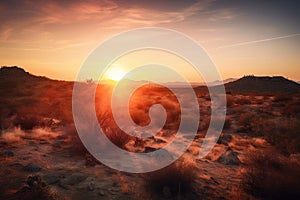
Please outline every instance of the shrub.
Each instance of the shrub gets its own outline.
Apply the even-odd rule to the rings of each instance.
[[[247,112],[249,113],[243,113],[240,115],[238,120],[239,130],[240,131],[250,132],[253,131],[253,123],[255,123],[256,114],[252,112]]]
[[[193,180],[197,178],[195,171],[196,167],[193,161],[185,157],[181,157],[177,161],[166,167],[157,171],[145,174],[146,187],[151,191],[153,196],[160,196],[165,195],[166,190],[170,191],[170,195],[174,197],[178,196],[185,195],[192,190],[192,184]]]
[[[118,128],[112,129],[110,128],[109,127],[105,133],[109,140],[113,143],[120,148],[121,148],[125,149],[125,145],[131,140],[134,140],[135,138],[127,134],[123,131]]]
[[[33,175],[28,177],[26,183],[28,184],[22,188],[15,194],[14,199],[23,199],[40,200],[38,199],[52,200],[59,199],[58,195],[53,191],[50,188],[42,179],[39,175]]]
[[[236,102],[237,104],[242,105],[251,104],[251,97],[249,96],[243,96],[239,98],[236,100]]]
[[[200,122],[200,126],[203,126],[204,125],[206,131],[207,131],[209,126],[213,129],[217,130],[219,128],[220,124],[223,124],[222,129],[222,130],[226,130],[230,129],[232,122],[232,120],[228,117],[226,115],[225,119],[223,119],[220,117],[216,117],[212,120],[207,117],[207,121],[206,123],[208,124],[205,124],[201,123],[201,120]]]
[[[287,155],[300,152],[300,147],[299,143],[300,139],[300,129],[299,125],[300,121],[297,117],[276,117],[265,114],[257,114],[253,112],[247,112],[249,113],[244,113],[240,115],[238,122],[239,127],[239,131],[244,131],[254,136],[259,136],[264,138],[271,144],[275,146],[280,153]]]
[[[229,94],[226,95],[227,98],[226,103],[227,103],[227,107],[231,107],[235,104],[235,100],[233,96]]]
[[[40,118],[42,117],[31,115],[25,115],[21,116],[19,115],[15,118],[14,122],[14,126],[19,126],[22,128],[20,129],[27,130],[31,130],[35,127],[40,125],[40,120],[41,122]]]
[[[284,107],[283,113],[290,116],[296,116],[298,115],[299,117],[300,111],[300,102],[298,101],[294,102],[293,102],[286,104],[285,105],[285,109]]]
[[[68,147],[67,148],[68,152],[72,155],[86,156],[84,155],[88,154],[88,152],[87,150],[80,139],[75,127],[74,124],[70,124],[72,125],[65,126],[62,131],[66,134],[64,136],[60,136],[63,138],[65,144],[70,144],[66,146]]]
[[[294,98],[290,95],[286,94],[279,94],[275,96],[273,100],[273,102],[285,102],[290,101]]]
[[[248,154],[246,160],[247,166],[242,178],[242,182],[244,189],[253,195],[260,198],[269,199],[300,199],[300,165],[299,161],[294,161],[287,158],[279,155],[271,151],[265,152],[253,152]]]

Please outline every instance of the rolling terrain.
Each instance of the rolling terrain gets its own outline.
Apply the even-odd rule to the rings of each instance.
[[[300,195],[300,127],[300,105],[299,84],[282,77],[261,77],[247,76],[225,84],[227,95],[227,115],[221,136],[212,151],[204,159],[197,156],[210,122],[211,106],[210,97],[205,87],[194,87],[198,102],[201,116],[196,136],[185,154],[173,164],[156,172],[141,174],[124,173],[107,167],[95,159],[85,148],[79,139],[74,124],[72,114],[72,96],[73,82],[59,81],[33,75],[17,67],[1,67],[0,72],[0,121],[1,125],[0,150],[1,175],[0,186],[0,199],[155,199],[299,199]],[[108,101],[113,88],[107,84],[97,86],[96,109],[99,124],[104,127],[106,136],[117,146],[131,152],[150,152],[169,144],[176,134],[180,120],[180,106],[174,95],[168,90],[159,86],[145,87],[136,91],[130,102],[131,116],[135,123],[142,125],[149,123],[149,107],[157,103],[163,105],[167,112],[167,120],[162,130],[153,136],[140,139],[138,133],[133,132],[134,137],[125,133],[118,128],[111,113]],[[84,87],[89,88],[91,83],[82,83]],[[184,88],[180,88],[182,95],[186,94]],[[189,136],[188,128],[185,136]]]

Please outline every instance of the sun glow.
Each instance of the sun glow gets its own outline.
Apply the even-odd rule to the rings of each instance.
[[[106,71],[105,76],[105,78],[108,79],[115,81],[116,81],[116,82],[121,80],[126,74],[126,72],[121,69],[117,68],[110,68]]]

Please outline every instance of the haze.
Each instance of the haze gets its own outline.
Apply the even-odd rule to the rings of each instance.
[[[203,46],[219,68],[221,75],[224,79],[231,77],[236,78],[246,74],[265,75],[281,75],[294,80],[300,80],[299,56],[300,52],[300,28],[299,24],[300,14],[298,10],[297,1],[255,1],[215,0],[197,1],[193,0],[183,1],[178,0],[156,1],[142,1],[132,0],[126,1],[116,0],[64,1],[35,1],[31,0],[25,1],[11,1],[5,0],[0,2],[0,55],[1,65],[17,65],[22,67],[34,74],[44,75],[55,79],[74,80],[83,61],[96,46],[113,35],[134,28],[153,26],[169,28],[179,31],[193,38]],[[188,71],[191,81],[193,72]]]

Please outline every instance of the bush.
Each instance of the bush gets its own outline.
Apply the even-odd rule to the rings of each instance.
[[[55,145],[54,148],[55,148],[59,147],[58,149],[60,150],[60,144],[63,144],[64,147],[67,151],[69,153],[73,156],[86,156],[88,153],[87,149],[86,149],[81,140],[74,125],[75,124],[70,124],[70,125],[63,127],[61,131],[65,134],[60,136],[59,136],[55,139],[59,142],[56,147]]]
[[[245,105],[253,103],[251,101],[251,97],[249,96],[243,96],[239,98],[236,100],[236,103],[240,105]]]
[[[247,164],[246,170],[242,178],[243,185],[246,190],[253,195],[260,198],[269,199],[300,199],[300,165],[299,161],[294,161],[287,158],[279,155],[274,152],[269,151],[267,152],[253,152],[248,154],[246,162]]]
[[[285,104],[285,109],[284,107],[283,113],[289,116],[299,116],[300,114],[300,102],[298,101],[294,101],[296,102],[293,102]]]
[[[227,94],[226,97],[227,97],[226,104],[227,102],[227,107],[231,107],[235,104],[235,100],[233,96],[231,94]]]
[[[300,121],[297,117],[276,117],[265,114],[257,114],[253,112],[247,112],[249,113],[244,113],[240,115],[238,122],[239,127],[239,131],[243,131],[249,133],[253,136],[259,136],[265,138],[270,144],[274,145],[279,152],[285,155],[287,155],[300,152],[300,144],[299,146],[300,138],[300,129],[299,125]]]
[[[240,114],[238,121],[239,129],[239,131],[249,132],[253,132],[253,126],[255,122],[256,124],[256,120],[255,120],[257,116],[257,114],[253,112],[247,112],[249,113],[244,113]]]
[[[118,128],[114,128],[116,129],[107,129],[107,131],[105,133],[109,140],[113,143],[120,148],[121,148],[125,149],[125,145],[131,140],[134,140],[135,138],[127,134],[123,131]]]
[[[32,115],[26,115],[20,116],[18,115],[15,120],[14,122],[14,126],[18,127],[19,126],[22,128],[20,129],[27,130],[31,130],[35,127],[39,126],[41,121],[41,117]]]
[[[284,102],[291,101],[293,98],[293,96],[286,94],[279,94],[275,96],[273,100],[273,102]]]
[[[170,195],[174,197],[178,196],[185,195],[192,190],[192,184],[193,180],[197,177],[195,172],[196,166],[193,161],[185,157],[181,157],[177,161],[166,167],[157,171],[145,174],[146,187],[151,191],[154,196],[158,195],[159,196],[166,195],[166,190],[170,192]]]
[[[23,199],[40,200],[38,199],[52,200],[59,199],[58,195],[53,191],[51,191],[50,187],[47,185],[46,184],[39,175],[32,175],[28,177],[26,182],[27,184],[16,193],[14,197],[16,197],[13,199]]]

